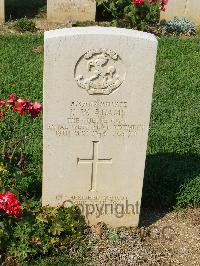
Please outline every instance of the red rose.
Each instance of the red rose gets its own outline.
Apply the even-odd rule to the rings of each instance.
[[[132,4],[139,5],[140,5],[144,4],[144,0],[132,0]]]
[[[21,114],[19,115],[23,115],[25,112],[29,112],[29,110],[31,106],[31,105],[30,101],[29,101],[25,99],[20,99],[22,98],[18,99],[15,105],[14,107],[13,105],[13,110],[16,111],[17,111]]]
[[[38,116],[40,112],[41,114],[42,110],[42,105],[38,102],[37,101],[34,103],[33,104],[30,108],[29,111],[32,117],[34,118]]]
[[[6,100],[2,99],[0,101],[0,107],[6,106],[5,105],[5,101]]]
[[[161,10],[164,11],[165,11],[165,7],[168,3],[168,0],[161,0]]]
[[[31,103],[29,100],[17,97],[16,94],[11,94],[8,99],[6,104],[4,100],[5,99],[0,99],[0,108],[3,107],[7,110],[12,110],[18,112],[21,116],[25,114],[26,113],[30,114],[32,118],[36,118],[42,111],[42,106],[39,102]],[[0,118],[4,116],[4,114],[2,111],[0,114]]]
[[[16,94],[11,94],[8,99],[7,102],[9,104],[13,104],[17,101],[18,97],[17,98]]]
[[[22,214],[21,206],[16,196],[12,193],[8,191],[4,194],[0,193],[0,209],[4,211],[7,214],[16,218],[20,218]]]

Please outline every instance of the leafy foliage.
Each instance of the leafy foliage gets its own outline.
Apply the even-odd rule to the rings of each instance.
[[[98,0],[96,4],[103,6],[104,10],[106,13],[111,15],[112,19],[112,24],[117,27],[121,27],[132,28],[140,30],[145,30],[147,26],[147,24],[150,25],[155,23],[158,22],[159,18],[159,10],[160,2],[158,1],[152,4],[149,3],[149,1],[145,1],[145,4],[139,5],[134,5],[131,1],[131,0]]]
[[[56,255],[63,251],[67,252],[73,241],[75,241],[83,234],[86,227],[85,222],[78,209],[74,207],[70,208],[42,208],[39,202],[31,200],[24,203],[23,210],[23,217],[18,220],[5,216],[1,219],[0,236],[0,253],[5,255],[5,253],[15,261],[21,262],[30,261],[41,256],[45,257],[51,254],[51,256]]]
[[[35,32],[37,30],[36,25],[34,21],[26,18],[22,18],[18,20],[14,23],[13,27],[20,32]]]
[[[16,194],[22,204],[23,210],[22,218],[16,219],[3,213],[0,214],[0,251],[1,259],[10,260],[14,263],[30,261],[41,256],[47,257],[65,253],[79,238],[83,234],[85,227],[85,222],[78,209],[73,207],[68,209],[60,208],[42,208],[40,203],[41,193],[42,142],[42,117],[40,116],[34,119],[27,115],[22,116],[18,113],[9,111],[6,115],[0,119],[0,192],[4,193],[10,191]],[[0,70],[0,98],[7,98],[13,92],[24,98],[42,101],[42,68],[43,54],[37,52],[37,47],[41,47],[43,43],[43,38],[39,36],[28,35],[24,36],[16,36],[0,36],[0,53],[1,57]],[[72,260],[65,255],[67,261]]]

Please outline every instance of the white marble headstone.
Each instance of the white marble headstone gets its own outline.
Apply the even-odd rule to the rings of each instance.
[[[169,0],[167,6],[166,4],[166,8],[165,12],[161,12],[161,20],[170,20],[174,18],[175,16],[180,17],[185,17],[189,19],[198,26],[200,25],[200,1],[198,0]]]
[[[47,0],[47,15],[48,21],[52,22],[65,23],[70,20],[77,21],[93,21],[95,20],[96,10],[96,1],[94,0]]]
[[[102,221],[113,227],[124,226],[134,226],[138,225],[141,200],[149,126],[157,47],[157,40],[153,35],[146,33],[125,29],[94,27],[74,28],[45,32],[44,98],[44,157],[43,180],[43,205],[56,206],[64,204],[65,206],[78,205],[90,224],[95,224]]]
[[[4,23],[5,21],[5,5],[4,0],[0,0],[0,24]]]

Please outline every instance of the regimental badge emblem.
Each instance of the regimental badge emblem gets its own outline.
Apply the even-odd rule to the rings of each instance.
[[[103,49],[99,48],[101,49],[96,49],[89,51],[82,56],[78,61],[76,65],[75,70],[74,76],[78,86],[85,90],[88,94],[93,95],[108,95],[117,90],[121,86],[125,79],[126,74],[125,72],[124,65],[122,60],[118,54],[108,49]]]

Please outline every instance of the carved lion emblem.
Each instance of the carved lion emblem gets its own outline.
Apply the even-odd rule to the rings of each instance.
[[[87,91],[91,95],[108,95],[117,89],[123,82],[125,78],[125,73],[123,67],[123,63],[119,55],[112,51],[107,49],[94,49],[96,50],[89,51],[80,58],[77,63],[75,70],[75,78],[79,86]]]

